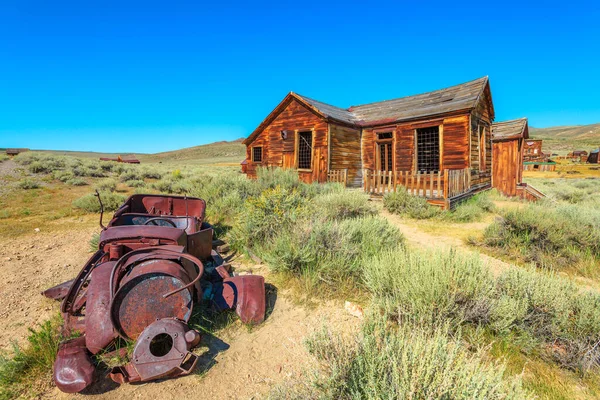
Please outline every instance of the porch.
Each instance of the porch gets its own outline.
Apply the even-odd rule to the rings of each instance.
[[[387,193],[405,189],[411,195],[425,198],[430,204],[442,207],[444,209],[452,209],[455,205],[482,190],[489,188],[489,184],[477,185],[472,185],[470,168],[464,169],[444,169],[443,171],[431,172],[397,171],[376,171],[369,169],[363,170],[363,185],[364,191],[374,196],[382,196]]]

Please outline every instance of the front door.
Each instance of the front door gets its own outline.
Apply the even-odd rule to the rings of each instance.
[[[393,170],[392,159],[393,161],[392,152],[392,142],[377,142],[377,170],[384,172],[389,172]]]

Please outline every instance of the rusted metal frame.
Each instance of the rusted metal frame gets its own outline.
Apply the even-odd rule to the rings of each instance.
[[[106,254],[103,250],[98,250],[86,263],[75,279],[63,301],[61,305],[61,313],[67,313],[71,314],[76,310],[73,310],[73,304],[87,279],[96,265]]]

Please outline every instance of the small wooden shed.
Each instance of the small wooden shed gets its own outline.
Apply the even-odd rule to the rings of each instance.
[[[532,156],[540,157],[541,149],[541,140],[529,140],[528,123],[527,117],[514,120],[501,122],[492,124],[492,186],[507,196],[516,196],[530,200],[537,200],[545,195],[533,187],[523,182],[524,159],[527,153]],[[537,149],[536,153],[531,149]]]
[[[492,186],[496,188],[505,195],[510,196],[517,196],[517,186],[522,183],[523,159],[523,143],[529,136],[527,118],[522,118],[515,120],[500,122],[492,124],[492,158],[493,162],[492,169]]]

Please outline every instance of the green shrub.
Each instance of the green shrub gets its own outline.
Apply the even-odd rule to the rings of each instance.
[[[279,186],[272,189],[266,190],[258,196],[248,199],[233,233],[234,244],[241,248],[252,248],[255,243],[261,243],[270,241],[283,231],[290,228],[295,225],[300,227],[300,220],[302,216],[306,211],[305,199],[296,189],[287,189]]]
[[[403,238],[400,232],[386,220],[380,217],[369,217],[348,219],[340,221],[316,221],[312,223],[301,223],[281,230],[279,234],[273,236],[272,240],[258,243],[259,254],[263,256],[273,271],[288,272],[303,278],[310,284],[315,284],[321,281],[328,282],[333,285],[346,284],[350,286],[360,286],[365,264],[369,258],[380,252],[390,248],[396,248],[403,243]]]
[[[146,183],[142,180],[130,180],[125,182],[126,185],[133,188],[138,188],[145,187]]]
[[[91,253],[95,253],[99,248],[100,234],[98,233],[94,233],[90,239],[89,244],[89,252]]]
[[[44,173],[48,172],[48,166],[44,165],[43,163],[38,161],[35,161],[30,164],[29,165],[29,171],[33,173]]]
[[[465,257],[454,252],[426,252],[397,250],[382,253],[368,262],[363,275],[365,286],[372,291],[375,301],[391,315],[396,315],[402,324],[405,320],[417,320],[421,323],[434,324],[451,320],[456,327],[468,320],[473,321],[486,319],[488,312],[486,303],[490,298],[493,287],[493,279],[488,269],[483,266],[477,256]]]
[[[495,222],[484,231],[483,243],[488,246],[503,249],[506,253],[528,262],[533,262],[540,266],[545,266],[553,268],[564,268],[592,257],[598,259],[600,255],[600,213],[596,210],[583,208],[576,206],[556,206],[548,203],[531,204],[524,208],[510,210],[504,213],[502,219]]]
[[[65,183],[70,180],[75,178],[74,174],[70,171],[62,170],[57,170],[59,171],[54,171],[52,174],[53,178]]]
[[[99,201],[95,194],[89,194],[73,201],[73,206],[91,213],[97,213],[101,210]],[[104,207],[104,211],[114,211],[122,205],[126,198],[125,196],[116,193],[106,192],[100,192],[101,199]]]
[[[389,212],[417,219],[427,219],[432,218],[440,214],[441,210],[437,207],[429,205],[425,199],[417,196],[410,195],[403,186],[398,186],[396,191],[386,194],[383,199],[384,206]]]
[[[0,355],[0,398],[5,399],[23,397],[38,397],[28,392],[32,389],[31,382],[39,381],[40,376],[49,377],[58,349],[58,345],[63,338],[60,333],[60,327],[62,323],[61,318],[55,318],[42,324],[36,330],[29,328],[30,333],[25,346],[19,347],[15,345],[11,356]]]
[[[145,168],[139,172],[141,173],[141,174],[143,178],[148,179],[160,179],[162,178],[162,174],[161,172],[154,169]]]
[[[114,179],[110,178],[99,181],[95,186],[94,184],[94,189],[98,190],[100,192],[113,192],[115,191],[117,186],[117,181]]]
[[[365,193],[354,191],[343,191],[326,194],[319,196],[315,198],[315,209],[328,220],[343,219],[355,217],[359,217],[373,215],[377,214],[377,210],[369,201],[369,197]]]
[[[545,274],[530,270],[511,268],[500,276],[496,283],[496,301],[490,317],[493,329],[500,333],[504,333],[511,329],[513,334],[534,338],[535,342],[543,344],[546,350],[559,365],[571,369],[585,372],[592,368],[597,368],[600,358],[600,349],[597,345],[600,334],[600,295],[592,292],[582,292],[572,281],[550,274]]]
[[[87,183],[84,179],[80,178],[74,178],[66,181],[65,183],[72,186],[83,186],[87,185]]]
[[[178,180],[183,178],[183,174],[182,174],[181,170],[177,169],[173,171],[172,172],[171,176],[173,180]]]
[[[143,180],[143,176],[137,170],[133,169],[128,169],[130,170],[126,170],[121,173],[119,178],[121,182],[124,182],[134,180]]]
[[[486,362],[486,356],[482,351],[472,352],[465,348],[460,341],[460,337],[449,339],[448,330],[442,326],[433,330],[412,325],[400,326],[390,326],[384,317],[373,316],[364,323],[358,336],[351,339],[324,329],[308,339],[307,344],[310,352],[320,363],[320,369],[315,373],[312,382],[299,384],[291,387],[281,386],[269,397],[273,398],[340,399],[524,399],[530,397],[524,390],[520,378],[506,377],[504,364]]]
[[[456,332],[464,323],[488,329],[496,334],[505,336],[520,344],[522,351],[536,350],[550,356],[563,367],[584,372],[591,368],[597,368],[600,352],[596,345],[600,334],[600,295],[591,292],[583,293],[569,280],[553,275],[512,267],[495,279],[477,256],[466,257],[450,252],[409,252],[405,249],[381,254],[365,264],[364,275],[365,287],[373,292],[374,304],[399,320],[401,324],[416,322],[431,326],[447,323]]]
[[[0,154],[0,162],[6,161],[10,159],[9,158],[6,154]]]
[[[290,189],[297,188],[302,184],[296,171],[290,169],[276,168],[257,168],[257,181],[259,186],[263,189],[272,189],[278,186],[288,190]]]
[[[491,195],[485,191],[484,193],[480,193],[459,204],[455,209],[450,212],[442,213],[439,215],[445,220],[455,222],[470,222],[480,220],[484,215],[495,211],[495,206],[491,199]]]
[[[18,182],[18,187],[25,190],[36,189],[40,187],[40,183],[36,181],[27,178],[24,179]]]

